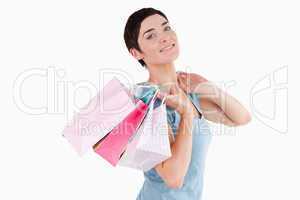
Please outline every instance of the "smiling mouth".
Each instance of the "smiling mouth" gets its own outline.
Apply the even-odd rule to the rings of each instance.
[[[174,43],[170,45],[166,47],[165,47],[159,51],[162,52],[167,51],[171,49],[176,45]]]

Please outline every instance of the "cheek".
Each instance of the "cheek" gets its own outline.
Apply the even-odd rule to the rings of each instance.
[[[152,50],[154,48],[152,46],[154,45],[150,42],[146,40],[143,40],[139,42],[141,50],[146,53]]]
[[[153,55],[156,54],[158,54],[156,53],[160,50],[159,49],[158,45],[151,45],[151,48],[150,46],[149,50]]]
[[[145,45],[145,55],[146,53],[148,57],[156,57],[159,51],[159,45],[156,43],[147,43],[149,44]]]
[[[175,32],[174,31],[171,35],[172,40],[174,40],[177,44],[178,40],[177,42],[177,36]]]

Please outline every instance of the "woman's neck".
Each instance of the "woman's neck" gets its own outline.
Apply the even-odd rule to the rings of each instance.
[[[148,82],[156,84],[177,84],[177,76],[175,67],[173,63],[172,64],[158,65],[154,65],[148,66],[149,76]]]
[[[175,66],[172,62],[171,64],[159,65],[153,65],[147,66],[149,73],[149,77],[148,82],[151,83],[159,85],[163,87],[165,92],[169,93],[169,89],[171,85],[176,84],[177,86],[177,76]]]

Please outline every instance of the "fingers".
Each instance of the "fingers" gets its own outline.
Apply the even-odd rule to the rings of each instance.
[[[159,91],[157,95],[158,98],[162,100],[163,99],[167,96],[166,94],[160,91]]]
[[[180,81],[186,84],[190,81],[191,77],[189,73],[184,72],[180,72],[178,78]]]
[[[164,101],[169,101],[169,99],[172,99],[176,96],[178,95],[172,94],[168,94],[164,92],[160,91],[159,91],[157,95],[158,98],[162,100],[164,99]]]
[[[177,88],[175,84],[173,85],[171,85],[170,89],[169,94],[165,93],[166,92],[160,91],[158,92],[157,97],[165,102],[166,104],[167,105],[175,109],[176,109],[177,105],[178,107],[179,101],[179,91],[180,93],[178,86]]]
[[[191,83],[189,79],[189,77],[186,73],[182,76],[183,75],[180,75],[177,77],[180,88],[182,89],[187,93],[191,92],[190,91]]]
[[[177,95],[164,95],[163,94],[162,99],[166,104],[166,105],[171,107],[172,108],[176,109],[177,106],[178,108],[178,99]]]
[[[176,84],[172,84],[170,88],[170,95],[174,95],[178,94],[179,90],[178,86]]]
[[[189,73],[183,72],[179,72],[179,76],[183,78],[185,78],[188,74]]]
[[[198,82],[206,82],[209,80],[207,79],[201,75],[194,73],[178,72],[178,73],[181,78],[188,79],[188,80],[192,79]]]
[[[180,79],[186,79],[190,77],[190,73],[184,72],[179,72],[178,74]]]
[[[187,92],[187,88],[186,85],[183,80],[178,77],[177,79],[178,81],[179,86],[183,91]]]

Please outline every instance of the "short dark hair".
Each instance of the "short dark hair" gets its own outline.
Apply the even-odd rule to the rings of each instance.
[[[164,13],[160,11],[153,8],[143,8],[141,9],[136,11],[132,14],[129,17],[126,24],[124,31],[124,39],[128,50],[129,52],[131,48],[134,48],[141,52],[142,52],[140,46],[139,48],[138,40],[141,24],[145,18],[156,14],[160,15],[166,19],[168,22],[168,19]],[[144,67],[146,67],[146,63],[141,59],[140,58],[139,63]]]

